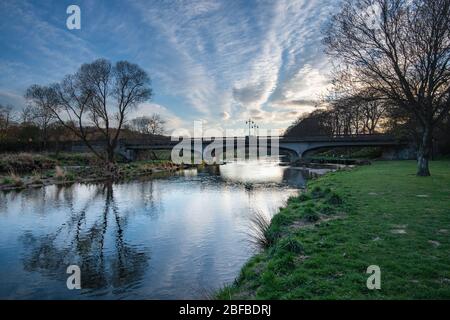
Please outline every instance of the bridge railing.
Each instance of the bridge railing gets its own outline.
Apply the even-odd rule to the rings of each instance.
[[[361,134],[357,135],[333,135],[335,136],[326,135],[293,137],[280,136],[278,137],[280,142],[306,142],[329,141],[393,141],[397,139],[394,136],[385,134]],[[186,138],[179,137],[178,141],[172,141],[171,137],[165,137],[163,138],[160,137],[156,138],[134,139],[120,139],[118,144],[127,146],[134,145],[142,145],[169,146],[177,144],[180,141]],[[247,142],[250,140],[248,136],[244,137],[222,137],[222,139],[227,140],[241,141],[244,140]],[[269,143],[275,137],[269,136],[252,136],[251,138],[256,138],[258,141],[263,140],[267,140]],[[98,146],[105,145],[107,141],[103,140],[94,140],[90,141],[91,145]],[[191,138],[191,141],[201,141],[207,143],[212,139],[202,138]],[[81,141],[71,141],[70,143],[75,146],[85,144]]]
[[[389,141],[396,140],[395,136],[387,134],[359,134],[357,135],[323,135],[313,136],[291,137],[281,137],[280,141],[288,142],[313,141],[382,141]]]

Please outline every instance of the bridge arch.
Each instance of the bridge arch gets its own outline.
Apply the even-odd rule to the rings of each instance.
[[[282,155],[286,154],[289,156],[290,160],[290,161],[294,161],[300,158],[301,157],[296,149],[282,146],[280,146],[279,149],[279,154]]]

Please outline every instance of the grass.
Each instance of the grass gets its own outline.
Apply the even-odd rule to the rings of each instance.
[[[23,152],[21,153],[0,153],[0,172],[8,172],[13,171],[18,173],[25,172],[31,172],[35,170],[49,169],[55,167],[56,161],[48,156],[43,154],[27,153]]]
[[[99,165],[99,161],[94,154],[86,152],[87,153],[69,152],[61,152],[57,154],[50,154],[47,156],[56,162],[61,165],[68,166],[82,166],[95,165]]]
[[[235,283],[222,289],[216,297],[223,299],[237,298],[250,299],[450,299],[450,161],[432,161],[431,166],[432,177],[415,177],[415,161],[379,161],[370,166],[362,166],[350,171],[340,171],[329,174],[309,183],[309,193],[289,199],[287,206],[273,218],[267,234],[272,238],[272,245],[255,256],[242,268],[241,273]],[[381,269],[381,290],[367,290],[366,282],[369,275],[366,271],[369,265],[378,265]],[[310,221],[312,212],[320,218],[315,222]]]
[[[67,183],[108,179],[111,177],[104,171],[105,165],[89,153],[61,153],[57,154],[47,153],[0,153],[0,190],[22,189],[29,186],[33,187],[57,183]],[[129,179],[141,176],[160,174],[162,172],[173,172],[181,167],[174,164],[169,160],[165,159],[159,159],[153,160],[149,159],[126,163],[121,162],[117,163],[120,174],[119,178]],[[158,156],[168,155],[166,153],[160,152]]]
[[[65,179],[66,173],[60,166],[56,166],[55,169],[54,177],[59,180],[63,180]]]
[[[270,226],[270,219],[263,213],[259,211],[256,211],[250,220],[249,233],[250,238],[250,242],[258,248],[263,249],[270,247],[272,243],[271,239],[269,234],[268,234]]]
[[[32,174],[31,181],[32,184],[42,184],[42,176],[40,172],[36,170],[34,170]]]
[[[17,187],[22,187],[23,185],[23,181],[20,176],[15,173],[14,171],[10,171],[9,176],[9,180],[10,178],[11,183]]]

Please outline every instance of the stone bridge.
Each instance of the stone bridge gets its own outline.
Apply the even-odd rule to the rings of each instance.
[[[373,134],[371,135],[333,136],[288,137],[279,137],[278,145],[280,153],[288,153],[292,159],[300,159],[304,157],[307,152],[317,149],[322,148],[351,147],[367,147],[371,146],[378,147],[401,147],[409,144],[404,141],[400,141],[389,135],[381,134]],[[168,138],[153,140],[122,140],[119,145],[117,152],[129,160],[135,160],[137,153],[141,150],[160,150],[171,149],[181,141],[181,136],[179,141],[172,141]],[[267,150],[270,152],[271,147],[274,142],[273,137],[233,137],[223,138],[223,146],[232,145],[235,150],[239,146],[243,147],[247,150],[252,148],[257,148],[261,145],[263,141],[267,141]],[[191,139],[192,150],[201,152],[212,142],[207,139]],[[196,150],[200,145],[202,150]]]

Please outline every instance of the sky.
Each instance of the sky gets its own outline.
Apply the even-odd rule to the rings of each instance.
[[[284,129],[301,114],[313,110],[316,102],[329,86],[331,65],[323,51],[322,38],[325,25],[338,4],[336,0],[198,0],[194,1],[174,0],[145,0],[50,1],[0,0],[0,103],[13,105],[19,111],[26,103],[23,96],[27,87],[35,83],[43,85],[61,80],[67,74],[74,73],[82,63],[91,62],[98,58],[105,58],[113,62],[127,60],[141,66],[151,76],[154,95],[151,101],[141,104],[131,113],[130,117],[159,113],[167,122],[167,130],[193,127],[193,121],[202,121],[204,127],[245,128],[245,120],[251,118],[263,129]],[[81,10],[81,30],[69,30],[66,26],[67,6],[77,4]]]

